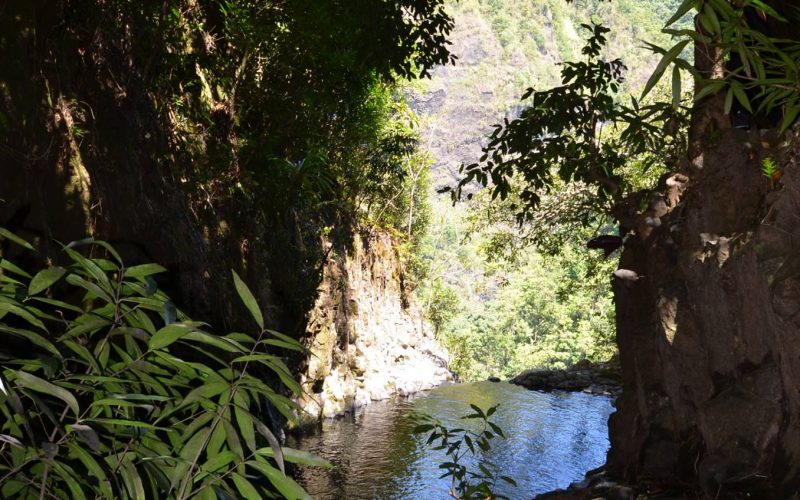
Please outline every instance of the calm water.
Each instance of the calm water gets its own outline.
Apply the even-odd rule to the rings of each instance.
[[[536,494],[564,487],[582,478],[585,472],[603,464],[608,447],[607,420],[613,409],[610,398],[577,393],[543,393],[531,391],[506,383],[482,382],[441,387],[412,400],[400,400],[375,403],[343,418],[325,422],[319,434],[294,440],[288,444],[324,456],[336,466],[331,472],[307,468],[300,471],[300,481],[315,499],[414,499],[435,500],[448,498],[449,479],[439,479],[438,464],[444,461],[443,453],[426,448],[421,436],[410,434],[414,425],[409,416],[416,410],[436,416],[447,425],[464,427],[465,422],[459,418],[469,412],[469,402],[484,408],[500,403],[500,407],[492,419],[502,427],[509,439],[496,441],[487,458],[502,467],[502,473],[516,479],[518,487],[507,486],[498,490],[513,499],[529,499]]]

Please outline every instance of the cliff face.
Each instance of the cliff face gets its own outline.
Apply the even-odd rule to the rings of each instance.
[[[648,215],[661,217],[661,227],[642,231],[628,241],[620,266],[637,272],[640,280],[616,282],[618,338],[624,378],[624,391],[610,425],[612,448],[608,461],[613,470],[631,481],[647,477],[673,484],[677,481],[697,484],[710,496],[746,492],[761,498],[790,498],[800,483],[800,318],[800,143],[796,135],[780,141],[770,135],[726,129],[711,134],[700,119],[693,130],[702,144],[684,170],[686,177],[675,176],[668,180],[666,193],[654,202]],[[761,160],[769,156],[781,166],[783,176],[777,183],[760,174]],[[718,120],[717,127],[726,127],[726,122]]]
[[[404,272],[390,235],[382,232],[371,232],[357,236],[352,248],[344,251],[325,243],[329,252],[317,300],[309,315],[307,344],[311,353],[301,375],[301,383],[306,394],[299,402],[308,414],[304,416],[309,421],[340,414],[355,406],[359,406],[397,394],[404,395],[430,388],[453,379],[447,367],[447,353],[438,347],[433,337],[433,329],[423,318],[421,307],[415,302],[404,284]]]

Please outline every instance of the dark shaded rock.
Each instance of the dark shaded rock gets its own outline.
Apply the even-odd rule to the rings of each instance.
[[[626,486],[620,485],[612,485],[608,490],[606,499],[611,500],[635,500],[637,495],[634,489]]]
[[[713,141],[695,130],[703,145],[689,157],[702,157],[702,169],[687,164],[684,171],[691,179],[684,191],[666,196],[672,200],[661,217],[663,226],[629,237],[619,265],[647,276],[632,285],[615,284],[618,341],[625,389],[610,420],[611,448],[608,465],[615,476],[635,485],[645,478],[667,484],[697,484],[709,498],[793,498],[800,487],[800,347],[800,174],[800,141],[792,131],[788,148],[781,151],[758,133],[715,129]],[[785,172],[779,184],[766,183],[759,171],[760,162],[773,157]]]
[[[593,363],[586,360],[581,360],[568,370],[531,369],[525,371],[513,378],[510,382],[533,390],[549,391],[553,390],[572,391],[581,391],[593,394],[604,395],[617,395],[621,392],[619,367],[616,359],[601,363]]]

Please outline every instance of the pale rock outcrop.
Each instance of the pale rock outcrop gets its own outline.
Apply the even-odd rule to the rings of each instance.
[[[406,395],[429,389],[454,379],[448,368],[448,355],[435,341],[431,325],[424,320],[422,310],[405,287],[405,275],[392,237],[387,232],[372,230],[357,236],[351,249],[332,249],[330,242],[325,243],[329,252],[317,300],[309,316],[307,345],[311,353],[301,375],[301,383],[305,392],[298,402],[305,411],[300,419],[306,423],[344,413],[350,409],[396,395]]]

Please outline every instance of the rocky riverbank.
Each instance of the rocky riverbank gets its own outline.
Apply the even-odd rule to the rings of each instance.
[[[606,362],[592,363],[584,360],[565,370],[536,369],[526,370],[510,380],[511,383],[534,390],[550,391],[554,390],[573,391],[581,391],[593,394],[615,396],[621,394],[621,374],[618,360],[614,358]]]
[[[601,468],[588,472],[584,480],[571,484],[568,488],[547,493],[536,496],[534,500],[665,500],[686,500],[702,498],[694,494],[688,494],[671,487],[666,487],[654,485],[640,485],[636,487],[619,483],[613,480],[602,466]]]

